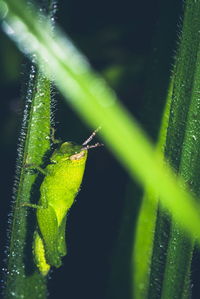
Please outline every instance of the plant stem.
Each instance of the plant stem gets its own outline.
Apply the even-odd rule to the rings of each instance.
[[[24,165],[29,164],[44,165],[45,157],[50,149],[51,103],[51,87],[50,80],[39,70],[35,66],[34,56],[32,56],[32,65],[30,69],[29,81],[26,87],[26,99],[18,149],[17,167],[14,188],[14,197],[12,213],[10,218],[9,239],[9,243],[7,251],[7,266],[5,267],[4,298],[29,298],[33,299],[40,298],[46,298],[47,291],[46,284],[46,279],[38,271],[33,263],[32,248],[32,241],[35,228],[35,211],[22,206],[23,203],[37,202],[39,195],[38,188],[38,184],[41,178],[38,174],[28,171]],[[54,1],[43,1],[43,5],[47,8],[47,12],[51,8],[49,15],[52,17],[55,11]]]

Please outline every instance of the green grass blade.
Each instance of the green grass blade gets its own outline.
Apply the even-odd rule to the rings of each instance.
[[[190,189],[198,198],[199,194],[199,148],[199,105],[198,93],[199,83],[199,37],[200,23],[199,21],[200,5],[199,1],[194,2],[186,1],[183,23],[182,34],[176,60],[174,71],[174,80],[173,93],[168,133],[166,144],[165,154],[177,173],[179,173],[185,182],[185,188]],[[194,240],[188,238],[175,220],[171,218],[169,214],[161,208],[159,208],[155,238],[154,250],[151,267],[151,278],[149,292],[149,298],[189,298],[191,289],[190,286],[190,267],[193,251]]]
[[[39,298],[46,298],[47,293],[46,280],[38,271],[33,261],[32,248],[33,235],[35,227],[35,211],[26,208],[21,205],[24,203],[28,203],[38,199],[38,192],[33,190],[38,180],[38,174],[26,170],[25,164],[32,164],[43,165],[44,161],[44,157],[50,149],[50,145],[51,93],[51,87],[50,80],[40,71],[33,65],[34,57],[31,57],[31,63],[26,75],[30,77],[24,79],[28,82],[23,90],[26,94],[21,95],[25,98],[22,126],[18,148],[17,170],[16,173],[12,214],[10,218],[9,237],[7,264],[4,270],[4,298],[28,298],[32,299]],[[53,4],[53,1],[47,2],[48,6]],[[54,11],[51,11],[49,16],[53,16]]]
[[[178,172],[182,176],[192,193],[199,197],[200,191],[200,184],[199,180],[200,170],[199,164],[200,142],[200,125],[199,120],[200,116],[199,99],[200,73],[200,47],[199,38],[200,22],[199,18],[200,12],[200,2],[198,1],[191,3],[191,1],[185,1],[185,10],[183,24],[183,29],[177,59],[177,64],[175,72],[175,84],[173,106],[172,104],[173,113],[171,120],[171,135],[179,130],[178,125],[176,122],[176,118],[185,126]],[[162,298],[188,298],[191,290],[190,283],[190,269],[194,245],[194,240],[190,240],[185,236],[183,231],[179,227],[177,223],[173,219],[170,236],[162,291]],[[176,163],[169,155],[172,165]],[[173,127],[173,122],[175,123]]]
[[[51,146],[48,138],[50,134],[50,82],[41,73],[37,75],[34,68],[31,75],[32,87],[29,82],[28,94],[25,107],[23,125],[20,138],[19,151],[19,155],[17,163],[17,168],[15,194],[15,201],[13,209],[12,222],[10,229],[10,242],[8,252],[9,253],[7,268],[5,275],[5,290],[4,292],[5,298],[13,298],[14,293],[17,299],[22,297],[29,298],[46,298],[46,280],[34,269],[32,253],[32,241],[34,229],[31,224],[35,221],[27,217],[27,209],[21,204],[30,202],[31,198],[33,184],[36,182],[37,175],[27,171],[25,164],[33,164],[42,165],[44,156]],[[26,251],[26,261],[24,264],[24,254]],[[34,88],[39,91],[34,92]],[[31,215],[34,215],[33,210]]]

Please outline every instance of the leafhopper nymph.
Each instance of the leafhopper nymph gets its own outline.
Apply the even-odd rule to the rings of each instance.
[[[54,151],[50,159],[50,164],[47,165],[45,169],[33,166],[45,175],[42,183],[40,187],[40,197],[38,205],[30,204],[23,204],[26,206],[37,208],[36,214],[37,220],[37,229],[34,234],[33,249],[34,259],[37,266],[42,275],[47,275],[51,266],[60,267],[62,263],[61,258],[66,255],[66,250],[65,233],[67,213],[72,205],[81,185],[88,153],[88,149],[100,146],[102,145],[98,143],[92,145],[88,145],[98,130],[98,129],[81,145],[76,145],[71,142],[64,142]]]

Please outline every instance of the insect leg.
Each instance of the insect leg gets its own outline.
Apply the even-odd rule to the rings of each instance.
[[[29,203],[25,203],[20,206],[25,207],[29,207],[37,209],[42,209],[47,208],[41,205],[33,204]]]
[[[42,240],[43,240],[44,244],[45,256],[48,264],[52,266],[59,267],[61,266],[61,258],[60,254],[58,250],[58,243],[59,231],[57,219],[54,209],[49,205],[47,209],[38,209],[37,212],[37,219],[38,225]]]
[[[39,171],[41,173],[46,176],[47,174],[47,173],[44,169],[37,165],[33,163],[29,164],[25,164],[24,167],[28,169],[35,169]]]
[[[47,263],[45,255],[45,250],[44,243],[41,237],[37,231],[36,230],[34,234],[33,249],[34,259],[37,266],[42,275],[45,276],[47,275],[50,269],[50,265]]]
[[[45,193],[43,197],[42,195],[42,200],[38,202],[40,203],[38,204],[24,203],[20,206],[26,207],[29,207],[37,209],[47,209],[48,207],[48,202],[46,198]]]
[[[61,140],[55,138],[55,133],[56,129],[53,127],[51,127],[51,140],[53,144],[57,144],[61,143]]]

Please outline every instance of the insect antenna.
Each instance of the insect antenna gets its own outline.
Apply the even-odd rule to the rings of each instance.
[[[97,143],[93,145],[88,145],[84,146],[81,150],[87,150],[92,148],[101,147],[99,146],[104,146],[104,144],[98,143]]]
[[[83,145],[83,148],[80,150],[87,150],[91,148],[95,148],[100,146],[104,146],[104,144],[98,143],[97,143],[93,145],[88,145],[89,142],[93,139],[96,134],[101,128],[100,125],[88,138],[84,141],[82,145]]]
[[[96,134],[101,128],[101,126],[99,126],[88,138],[84,141],[82,145],[84,146],[88,144],[94,137]]]

